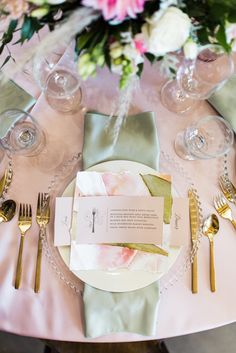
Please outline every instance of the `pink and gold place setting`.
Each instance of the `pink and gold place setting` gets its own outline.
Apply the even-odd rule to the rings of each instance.
[[[234,5],[225,4],[222,16],[218,4],[201,2],[201,10],[197,9],[195,1],[133,1],[118,7],[120,0],[112,5],[104,0],[103,6],[97,1],[30,1],[24,0],[16,7],[13,2],[4,0],[0,7],[0,35],[0,210],[0,280],[0,311],[0,329],[18,334],[69,341],[114,342],[145,340],[174,336],[216,327],[236,320],[236,311],[230,309],[236,290],[226,277],[235,275],[232,263],[236,245],[236,185],[234,136],[235,130],[235,76],[236,24],[232,22],[231,12]],[[27,321],[23,314],[27,307]],[[206,304],[212,316],[205,311]]]

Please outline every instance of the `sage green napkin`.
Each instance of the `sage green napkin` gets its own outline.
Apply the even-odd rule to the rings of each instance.
[[[125,332],[136,333],[148,336],[154,336],[156,333],[156,327],[159,302],[159,287],[158,282],[156,282],[144,288],[124,293],[113,293],[96,289],[88,285],[85,285],[83,297],[84,305],[85,327],[85,335],[88,337],[93,338],[112,333]]]
[[[102,162],[114,160],[130,160],[142,163],[154,168],[156,168],[159,162],[159,144],[156,132],[155,117],[153,112],[147,112],[127,117],[120,131],[116,144],[114,144],[114,136],[111,132],[111,130],[114,126],[116,117],[112,117],[111,119],[106,115],[93,112],[88,112],[85,117],[84,132],[83,161],[83,168],[85,169]]]
[[[34,105],[36,101],[34,97],[33,97],[11,80],[0,86],[0,115],[4,111],[11,109],[17,109],[27,111]],[[13,123],[22,117],[19,113],[19,116],[9,117],[9,119],[4,119],[4,121],[0,120],[0,138],[2,138],[6,135]]]
[[[126,332],[137,333],[142,335],[151,336],[155,335],[156,331],[157,316],[159,304],[159,290],[158,281],[146,287],[129,292],[117,293],[104,291],[97,289],[85,284],[83,295],[84,309],[85,336],[93,338],[111,333]],[[113,146],[113,141],[106,129],[109,117],[96,113],[87,113],[85,117],[84,142],[83,157],[84,169],[101,162],[118,159],[121,160],[133,160],[150,166],[157,170],[159,159],[159,146],[155,123],[155,115],[151,111],[126,118],[126,122],[122,127],[116,146]]]
[[[211,105],[230,123],[235,133],[236,131],[236,75],[233,75],[220,90],[216,91],[208,100]]]

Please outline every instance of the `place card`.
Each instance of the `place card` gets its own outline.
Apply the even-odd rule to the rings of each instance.
[[[174,198],[173,200],[172,211],[172,215],[170,224],[171,226],[170,238],[170,242],[171,246],[176,247],[182,246],[182,245],[190,243],[190,236],[189,229],[190,231],[189,210],[189,199],[187,198]]]
[[[72,197],[57,197],[56,199],[55,212],[54,233],[54,245],[57,246],[66,246],[70,245],[71,241],[71,236],[70,232],[72,215],[73,199]]]
[[[77,197],[76,204],[79,211],[75,213],[76,221],[76,234],[73,234],[73,239],[79,244],[114,243],[122,242],[133,243],[141,243],[162,244],[163,226],[164,202],[164,198],[160,197],[140,196],[96,196],[94,197]]]

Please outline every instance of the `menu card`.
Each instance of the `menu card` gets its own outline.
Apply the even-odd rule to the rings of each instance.
[[[76,214],[77,222],[77,230],[74,239],[78,244],[113,243],[139,243],[162,244],[164,205],[164,198],[159,197],[141,196],[117,196],[113,197],[107,196],[97,196],[93,197],[77,197],[77,210]]]
[[[169,245],[173,247],[180,247],[189,243],[190,239],[189,228],[189,202],[188,198],[176,198],[178,197],[174,198],[173,197],[172,214],[170,225],[171,229],[169,236]],[[56,197],[56,205],[54,230],[55,228],[54,237],[54,246],[70,246],[71,242],[71,234],[75,228],[74,226],[71,226],[72,220],[73,197]]]

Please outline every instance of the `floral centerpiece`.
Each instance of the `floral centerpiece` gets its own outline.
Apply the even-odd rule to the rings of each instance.
[[[196,57],[199,46],[209,43],[216,43],[223,47],[227,52],[236,49],[236,0],[99,0],[0,0],[0,21],[2,32],[0,47],[0,55],[7,46],[9,53],[5,58],[4,65],[13,58],[8,46],[13,39],[14,32],[18,31],[20,35],[18,42],[23,43],[30,40],[35,33],[45,26],[48,26],[49,30],[58,33],[53,40],[68,41],[74,36],[76,40],[75,50],[78,55],[78,70],[83,79],[96,74],[97,67],[108,66],[111,71],[120,75],[120,87],[125,88],[133,75],[141,75],[145,58],[151,62],[160,61],[163,69],[169,74],[174,74],[176,69],[176,61],[172,59],[171,53],[182,50],[186,58],[192,59]],[[47,44],[49,50],[53,43],[52,38]]]

